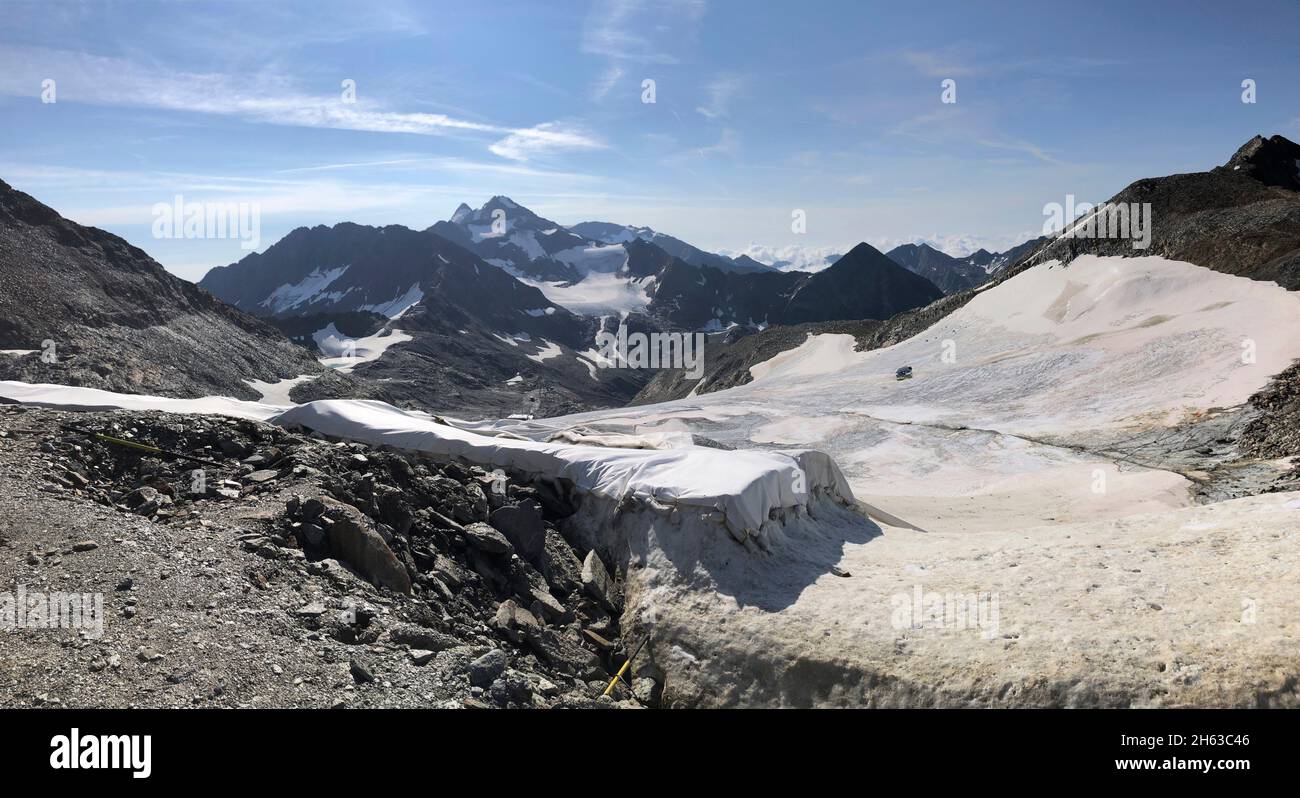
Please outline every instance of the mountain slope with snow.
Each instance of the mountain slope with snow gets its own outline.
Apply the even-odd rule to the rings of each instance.
[[[567,230],[505,197],[495,197],[476,211],[462,205],[448,221],[436,223],[430,230],[456,242],[542,291],[552,301],[580,313],[594,316],[644,314],[666,329],[714,331],[737,325],[761,326],[844,319],[883,318],[927,303],[939,294],[922,278],[912,278],[887,259],[870,257],[860,248],[838,260],[846,265],[813,275],[801,272],[781,272],[744,257],[735,259],[709,253],[654,230],[587,221]]]
[[[1130,238],[1062,235],[1043,243],[1019,268],[1057,258],[1065,263],[1082,254],[1113,255],[1158,255],[1203,265],[1216,271],[1275,282],[1291,290],[1300,290],[1300,176],[1300,145],[1277,134],[1269,139],[1257,135],[1241,147],[1226,164],[1207,171],[1138,180],[1108,200],[1106,204],[1150,206],[1150,246],[1144,250],[1135,249]],[[1087,232],[1088,224],[1099,218],[1096,210],[1078,219],[1071,227]]]
[[[598,321],[579,316],[549,300],[543,292],[437,234],[394,225],[380,228],[347,223],[296,230],[263,253],[248,256],[237,263],[212,270],[202,283],[233,302],[267,316],[315,351],[325,338],[348,339],[331,333],[331,325],[350,325],[385,344],[376,357],[351,364],[326,378],[295,385],[290,394],[297,401],[340,398],[378,398],[434,412],[479,415],[572,411],[577,409],[623,404],[649,377],[643,372],[598,369],[589,355]],[[390,317],[384,331],[369,328],[360,320],[377,315]]]

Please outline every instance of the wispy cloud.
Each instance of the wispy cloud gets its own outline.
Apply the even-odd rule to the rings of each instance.
[[[1038,75],[1076,76],[1094,73],[1106,68],[1124,64],[1117,59],[1061,55],[1050,58],[1021,58],[1002,53],[988,47],[956,46],[940,50],[905,49],[896,55],[901,62],[924,76],[935,78],[952,78],[1000,75],[1019,72],[1029,72]]]
[[[703,147],[698,150],[700,157],[708,157],[713,155],[734,156],[738,155],[740,150],[740,136],[733,128],[725,128],[721,133],[718,142],[714,145]]]
[[[594,100],[599,101],[604,99],[618,82],[623,78],[626,72],[621,66],[613,65],[596,81],[592,88],[592,96]]]
[[[709,119],[718,119],[728,116],[730,103],[744,85],[742,77],[732,74],[718,76],[705,87],[707,98],[705,103],[696,108],[697,112]]]
[[[381,160],[331,163],[277,170],[274,174],[299,174],[304,173],[380,169],[387,167],[399,167],[406,172],[417,170],[469,174],[486,174],[510,177],[527,177],[571,181],[589,181],[602,180],[599,176],[574,172],[540,169],[518,163],[509,163],[478,161],[452,157],[403,157]]]
[[[543,156],[559,151],[593,149],[604,148],[604,144],[580,130],[555,122],[548,122],[526,129],[512,130],[509,135],[491,145],[488,149],[498,156],[516,161],[526,161],[538,156]]]
[[[1023,153],[1043,162],[1060,165],[1061,161],[1048,155],[1043,149],[1031,143],[1023,141],[1010,141],[981,139],[977,142],[983,146],[996,149],[1008,150]]]
[[[387,109],[380,100],[367,97],[365,85],[356,86],[356,102],[344,102],[342,86],[338,95],[313,95],[296,91],[282,79],[258,75],[251,81],[217,73],[193,73],[148,69],[126,60],[36,48],[6,48],[0,51],[0,94],[15,96],[37,96],[43,79],[51,78],[57,81],[59,101],[125,107],[138,107],[236,117],[249,122],[286,126],[425,135],[506,135],[488,149],[512,160],[525,160],[530,153],[599,148],[604,145],[590,136],[550,121],[530,128],[515,128],[463,119],[440,113],[406,112]]]
[[[683,43],[693,40],[696,28],[706,9],[705,0],[598,0],[592,7],[585,21],[581,46],[583,52],[613,59],[645,63],[675,64],[681,60],[673,51]]]
[[[973,64],[969,63],[950,53],[943,53],[932,51],[904,50],[900,55],[903,62],[925,75],[931,77],[952,78],[972,76],[978,74],[980,69]]]
[[[951,105],[946,105],[933,110],[904,120],[894,125],[889,132],[895,135],[909,136],[928,141],[936,141],[952,135],[963,136],[967,131],[962,128],[962,120],[969,115],[961,108]]]

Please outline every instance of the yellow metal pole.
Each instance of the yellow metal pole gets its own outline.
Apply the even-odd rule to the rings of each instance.
[[[618,681],[622,678],[629,668],[632,662],[647,642],[649,636],[647,635],[627,659],[612,679],[604,691],[602,695],[606,696],[610,695]]]

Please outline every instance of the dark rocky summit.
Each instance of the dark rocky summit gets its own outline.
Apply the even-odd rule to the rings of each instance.
[[[708,267],[696,267],[670,256],[647,242],[637,241],[625,245],[630,252],[629,265],[634,274],[654,272],[658,275],[648,312],[669,327],[693,329],[742,325],[788,325],[808,322],[890,318],[897,313],[926,305],[942,296],[943,292],[923,277],[915,275],[869,245],[862,242],[828,268],[817,273],[793,272],[731,273]]]
[[[1273,281],[1290,290],[1300,290],[1300,177],[1300,146],[1277,134],[1268,140],[1256,135],[1235,153],[1227,164],[1208,171],[1137,180],[1107,201],[1112,204],[1151,203],[1151,246],[1135,250],[1130,239],[1061,237],[1048,240],[1007,275],[1052,258],[1067,263],[1082,254],[1125,256],[1158,255],[1257,280]]]
[[[946,294],[977,286],[987,281],[990,275],[983,264],[956,258],[923,243],[902,245],[889,251],[886,255],[915,274],[923,276],[942,290]],[[986,264],[992,262],[992,254],[979,250],[982,255],[987,255]]]

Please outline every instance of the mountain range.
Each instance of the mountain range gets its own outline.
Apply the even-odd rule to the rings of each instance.
[[[346,339],[357,331],[375,339],[377,355],[340,372],[293,388],[293,399],[364,396],[450,412],[565,412],[628,402],[650,378],[647,371],[610,369],[594,348],[596,333],[624,324],[634,331],[698,331],[841,319],[886,318],[943,296],[939,289],[864,243],[818,274],[778,271],[745,257],[733,259],[711,254],[656,231],[591,221],[567,229],[500,195],[476,210],[462,204],[449,218],[420,231],[393,225],[380,228],[349,223],[296,229],[264,251],[210,271],[199,285],[244,312],[260,315],[309,349],[328,358],[320,343]]]
[[[1041,237],[1024,242],[1002,253],[993,253],[982,248],[967,256],[959,258],[947,254],[925,243],[900,245],[886,253],[888,257],[914,273],[923,276],[937,286],[947,295],[982,285],[1004,268],[1044,241]]]
[[[567,229],[500,195],[475,210],[463,204],[447,219],[422,230],[343,223],[294,230],[265,251],[211,270],[197,286],[172,276],[142,251],[110,233],[72,223],[27,195],[0,182],[0,377],[174,396],[226,395],[257,399],[282,380],[289,399],[372,397],[408,407],[469,414],[561,413],[683,395],[743,383],[748,365],[798,343],[789,330],[851,329],[864,347],[886,346],[905,338],[966,303],[975,291],[1050,258],[1067,263],[1080,254],[1155,254],[1300,289],[1300,146],[1280,136],[1256,137],[1211,171],[1135,181],[1110,202],[1151,203],[1155,220],[1150,250],[1134,251],[1130,240],[1063,236],[1035,239],[1000,254],[983,250],[958,259],[924,244],[903,245],[885,254],[863,242],[819,272],[781,271],[748,258],[719,256],[649,228],[589,220]],[[707,377],[697,385],[668,370],[655,377],[646,369],[611,369],[594,345],[597,335],[623,324],[635,331],[715,332]],[[731,358],[726,347],[744,342]]]

